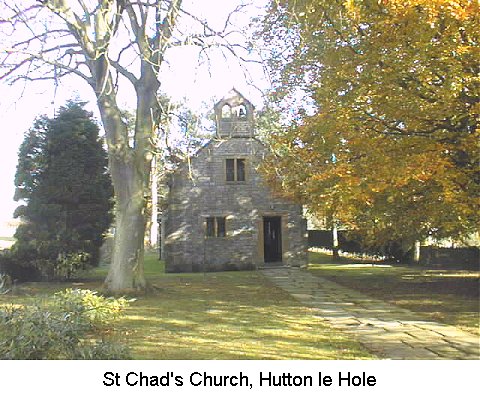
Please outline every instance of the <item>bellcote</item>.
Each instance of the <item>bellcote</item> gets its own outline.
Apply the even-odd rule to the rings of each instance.
[[[254,121],[253,116],[254,112],[254,108],[251,102],[245,98],[242,94],[235,89],[232,89],[225,97],[216,104],[214,108],[216,119],[216,126],[217,136],[221,138],[238,137],[254,137]]]

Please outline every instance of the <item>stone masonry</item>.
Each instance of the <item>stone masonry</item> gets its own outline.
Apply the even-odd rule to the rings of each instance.
[[[306,225],[302,213],[302,207],[274,194],[264,184],[257,170],[268,149],[254,136],[253,105],[234,89],[215,106],[217,121],[217,135],[191,159],[189,165],[182,165],[171,177],[168,209],[164,216],[165,226],[165,259],[167,272],[198,272],[220,270],[255,269],[269,264],[267,255],[274,254],[276,265],[305,266],[307,254]],[[228,178],[229,165],[232,176]],[[274,226],[268,225],[272,219]],[[268,247],[273,240],[273,248]]]

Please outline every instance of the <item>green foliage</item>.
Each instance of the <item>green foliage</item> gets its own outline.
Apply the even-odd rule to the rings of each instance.
[[[70,253],[59,259],[57,263],[56,262],[54,266],[54,270],[55,276],[69,277],[74,275],[74,273],[85,268],[85,267],[89,262],[91,257],[88,253],[80,251],[81,252]]]
[[[282,122],[281,113],[272,106],[273,105],[266,104],[262,110],[258,111],[256,116],[255,123],[255,129],[257,137],[264,142],[269,142],[275,134],[280,134],[278,133],[284,132],[284,126],[282,126]]]
[[[53,306],[48,306],[39,302],[30,307],[24,306],[18,307],[10,306],[0,310],[0,359],[120,359],[129,358],[128,351],[124,345],[93,337],[92,332],[98,332],[101,328],[105,329],[113,319],[118,318],[127,304],[125,299],[106,299],[88,290],[69,290],[55,294]]]
[[[0,295],[10,292],[12,285],[11,277],[7,274],[0,271]]]
[[[91,324],[97,326],[108,324],[119,318],[128,305],[128,300],[122,297],[117,299],[113,298],[106,298],[91,290],[73,289],[65,289],[67,290],[55,294],[55,304],[71,316],[75,318]]]
[[[112,220],[111,212],[113,191],[107,169],[107,158],[98,135],[99,130],[90,113],[84,110],[81,104],[69,103],[52,119],[43,116],[37,120],[32,128],[26,135],[19,152],[19,158],[15,180],[16,188],[15,200],[23,200],[26,204],[17,207],[15,217],[21,217],[24,223],[18,228],[15,235],[17,241],[13,248],[13,254],[20,264],[31,267],[45,280],[70,278],[76,271],[97,265],[99,260],[99,251],[104,235]]]
[[[34,280],[39,277],[39,273],[37,269],[32,265],[28,262],[22,262],[17,253],[9,249],[0,252],[0,273],[2,273],[9,276],[12,281],[21,281]]]

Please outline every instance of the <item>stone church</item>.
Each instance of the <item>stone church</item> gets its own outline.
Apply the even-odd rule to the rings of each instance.
[[[164,228],[164,257],[167,272],[193,272],[252,269],[273,265],[301,266],[306,264],[307,251],[306,223],[302,214],[302,207],[274,194],[262,181],[256,169],[268,150],[255,136],[254,105],[234,89],[215,105],[217,135],[190,160],[189,165],[182,165],[173,173],[169,184],[170,188],[168,206],[163,218]]]

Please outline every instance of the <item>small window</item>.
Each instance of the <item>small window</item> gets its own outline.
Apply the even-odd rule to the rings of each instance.
[[[215,217],[216,223],[216,229],[217,227],[216,236],[219,237],[225,237],[226,235],[226,221],[225,217],[217,217],[216,219]]]
[[[224,118],[230,118],[232,113],[231,108],[228,104],[226,104],[222,107],[221,112],[221,117]]]
[[[246,159],[226,159],[226,182],[244,182],[246,179]]]
[[[235,159],[227,159],[226,162],[226,180],[230,182],[233,181],[235,181]]]
[[[209,237],[214,237],[215,235],[215,218],[213,217],[207,217],[206,220],[206,236]]]
[[[206,237],[225,237],[226,235],[226,217],[207,217],[206,220]]]
[[[238,117],[241,118],[246,118],[247,114],[247,113],[245,105],[241,104],[243,105],[239,106],[238,111]]]
[[[245,159],[238,159],[236,160],[237,164],[236,168],[237,176],[237,181],[245,181]]]

